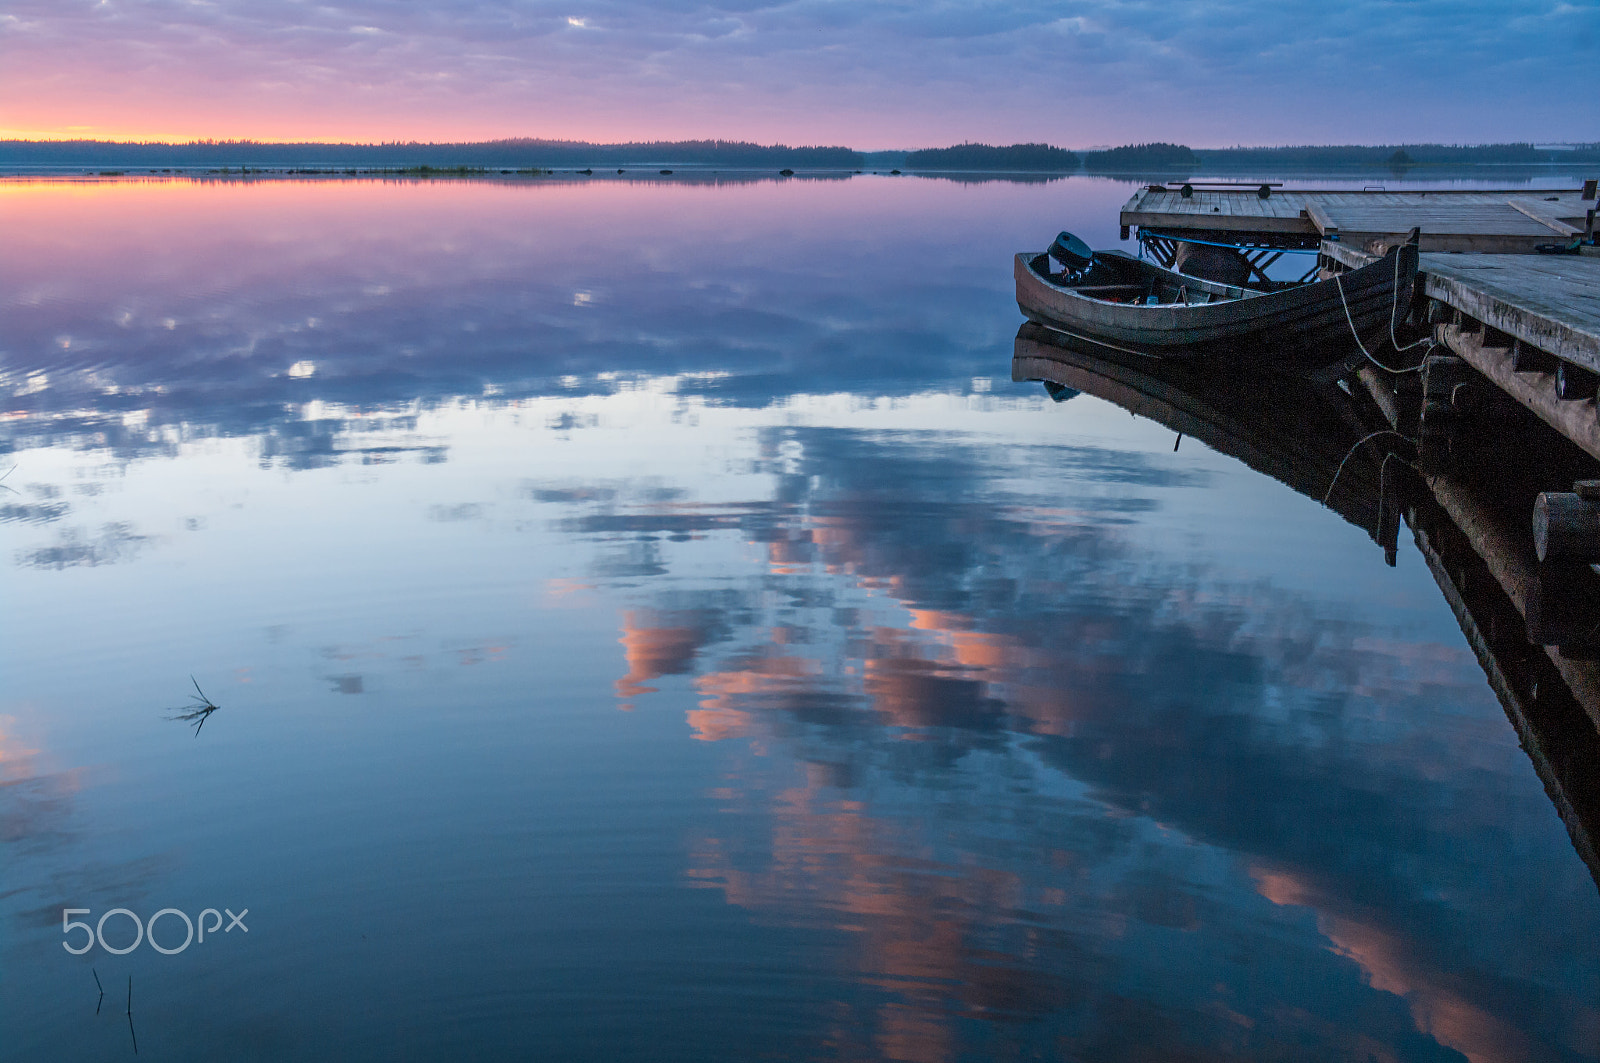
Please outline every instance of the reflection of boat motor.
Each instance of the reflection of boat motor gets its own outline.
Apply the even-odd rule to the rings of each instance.
[[[1050,380],[1044,380],[1043,386],[1050,398],[1057,403],[1065,402],[1081,394],[1080,391]]]
[[[1095,265],[1094,252],[1084,241],[1069,232],[1061,231],[1049,247],[1049,256],[1061,265],[1068,276],[1069,283],[1079,280]]]

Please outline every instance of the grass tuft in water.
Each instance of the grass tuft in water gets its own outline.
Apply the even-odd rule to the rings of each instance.
[[[191,674],[191,681],[195,688],[197,695],[190,695],[190,699],[193,704],[172,709],[168,719],[178,720],[194,724],[196,738],[210,714],[221,708],[202,692],[195,677]]]

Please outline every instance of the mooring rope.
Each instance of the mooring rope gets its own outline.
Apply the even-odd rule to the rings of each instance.
[[[1398,354],[1420,345],[1425,342],[1432,344],[1431,333],[1407,345],[1400,345],[1395,332],[1395,320],[1398,310],[1399,281],[1400,267],[1400,254],[1398,248],[1395,253],[1394,282],[1393,280],[1391,311],[1389,322],[1389,333],[1392,345]]]
[[[1376,366],[1393,375],[1420,371],[1420,365],[1397,369],[1380,362],[1366,347],[1355,326],[1348,303],[1347,295],[1342,285],[1342,274],[1335,274],[1335,279],[1348,325],[1361,353]],[[1432,336],[1426,336],[1405,345],[1400,344],[1395,329],[1395,322],[1398,312],[1400,257],[1396,251],[1389,326],[1389,337],[1396,353],[1402,353],[1425,344],[1433,345]],[[1139,259],[1144,260],[1147,240],[1158,238],[1229,249],[1237,251],[1256,250],[1243,245],[1177,237],[1141,230],[1138,235]],[[1320,254],[1320,249],[1270,248],[1281,254]]]
[[[1382,362],[1367,349],[1354,323],[1341,273],[1334,276],[1342,307],[1353,338],[1362,354],[1374,365],[1386,372],[1397,375],[1421,371],[1421,362],[1411,367],[1395,368]],[[1428,343],[1428,352],[1437,346],[1431,335],[1426,335],[1410,343],[1402,345],[1398,340],[1395,323],[1398,314],[1400,257],[1398,248],[1394,254],[1394,276],[1391,294],[1391,309],[1388,324],[1389,339],[1396,353],[1402,353]],[[1157,233],[1148,233],[1141,229],[1138,235],[1139,259],[1144,260],[1147,239],[1162,238],[1176,241],[1180,238]],[[1236,244],[1230,244],[1182,237],[1184,242],[1242,251],[1255,249]],[[1320,249],[1304,249],[1272,248],[1282,254],[1321,254]]]
[[[1358,348],[1365,357],[1380,369],[1395,375],[1413,372],[1420,372],[1422,363],[1415,366],[1397,369],[1387,365],[1377,359],[1365,346],[1356,328],[1348,303],[1347,295],[1342,285],[1342,272],[1334,276],[1346,319]],[[1399,278],[1399,254],[1398,250],[1394,253],[1395,269],[1389,324],[1390,339],[1397,353],[1419,346],[1425,342],[1432,344],[1432,336],[1426,336],[1405,346],[1400,345],[1395,334],[1395,320],[1398,310]]]

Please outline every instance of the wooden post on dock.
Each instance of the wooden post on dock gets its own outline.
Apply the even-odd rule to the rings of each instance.
[[[1537,496],[1533,517],[1533,533],[1537,557],[1541,562],[1568,561],[1588,564],[1600,562],[1600,500],[1585,497],[1575,492],[1543,492]],[[1587,494],[1589,485],[1597,485],[1597,481],[1583,481]]]

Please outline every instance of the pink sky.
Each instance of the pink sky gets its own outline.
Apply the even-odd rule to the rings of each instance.
[[[1600,41],[1600,8],[1550,0],[1361,0],[1329,5],[1282,4],[1279,0],[1017,2],[870,0],[722,0],[712,3],[449,1],[410,5],[367,0],[14,0],[0,15],[0,137],[183,139],[472,140],[527,135],[602,141],[715,137],[769,142],[843,144],[863,149],[1038,140],[1075,147],[1159,139],[1193,144],[1550,140],[1600,140],[1590,74]]]

